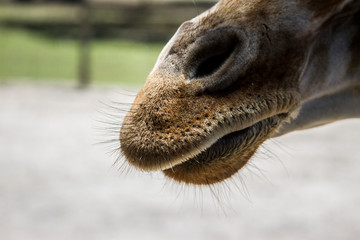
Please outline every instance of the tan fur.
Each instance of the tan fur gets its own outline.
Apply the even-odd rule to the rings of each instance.
[[[307,82],[306,77],[316,74],[307,72],[312,63],[319,67],[328,54],[329,59],[335,54],[328,49],[332,42],[327,44],[325,40],[331,37],[337,26],[332,19],[354,1],[323,1],[269,0],[223,0],[207,12],[194,19],[183,24],[174,37],[163,50],[154,69],[136,99],[123,124],[120,135],[121,149],[128,162],[137,168],[149,171],[163,170],[165,175],[178,181],[193,184],[212,184],[230,177],[244,166],[263,142],[274,135],[287,122],[291,125],[292,119],[301,118],[303,104],[309,100],[303,96],[315,96],[301,89],[324,88],[329,95],[332,90],[332,82],[325,81],[328,75],[325,69],[319,76],[325,78]],[[354,80],[345,86],[360,86],[359,77],[358,55],[354,55],[348,70]],[[318,62],[313,62],[314,56],[320,56]],[[353,26],[355,21],[349,20],[349,25]],[[338,46],[335,37],[332,45]],[[348,73],[343,82],[350,78]],[[352,35],[345,31],[339,33]],[[356,11],[349,16],[356,15]]]

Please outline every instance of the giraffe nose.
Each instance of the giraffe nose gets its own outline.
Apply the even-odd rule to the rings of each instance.
[[[190,78],[192,79],[201,78],[213,75],[216,71],[220,69],[223,64],[228,60],[234,51],[236,47],[237,43],[236,39],[231,38],[224,41],[222,41],[221,36],[211,36],[211,38],[207,38],[199,49],[198,48],[193,58],[194,64],[194,68],[192,69]]]
[[[186,61],[185,73],[186,72],[189,80],[194,81],[199,81],[203,83],[207,90],[214,91],[228,87],[233,82],[237,79],[235,69],[238,54],[243,44],[243,34],[237,29],[223,28],[225,29],[220,29],[214,30],[206,34],[195,42],[194,46],[191,49]]]

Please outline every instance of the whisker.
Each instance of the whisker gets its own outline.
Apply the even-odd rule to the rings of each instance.
[[[197,15],[201,14],[200,13],[198,6],[195,0],[192,0],[195,7],[197,11]]]

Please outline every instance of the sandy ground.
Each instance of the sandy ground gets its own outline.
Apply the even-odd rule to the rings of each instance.
[[[290,134],[272,141],[268,141],[252,162],[253,166],[243,171],[230,183],[210,189],[186,188],[172,184],[161,175],[140,173],[120,174],[116,167],[112,167],[115,157],[106,154],[107,147],[94,145],[99,139],[97,126],[103,126],[97,119],[102,105],[98,102],[130,101],[116,89],[95,89],[80,91],[67,86],[45,85],[11,85],[0,85],[0,239],[33,240],[72,239],[76,240],[109,239],[133,240],[142,239],[202,239],[206,240],[239,239],[355,239],[360,239],[360,120],[345,121],[312,130]],[[246,184],[247,192],[242,183],[242,179]]]

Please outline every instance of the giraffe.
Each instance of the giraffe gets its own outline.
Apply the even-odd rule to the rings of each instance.
[[[268,139],[296,131],[318,126],[342,119],[360,117],[360,0],[221,0],[215,6],[191,20],[183,23],[173,37],[163,49],[152,71],[123,121],[119,138],[122,153],[131,165],[146,171],[162,171],[167,177],[186,184],[203,185],[211,185],[228,179],[246,165],[261,144]]]

